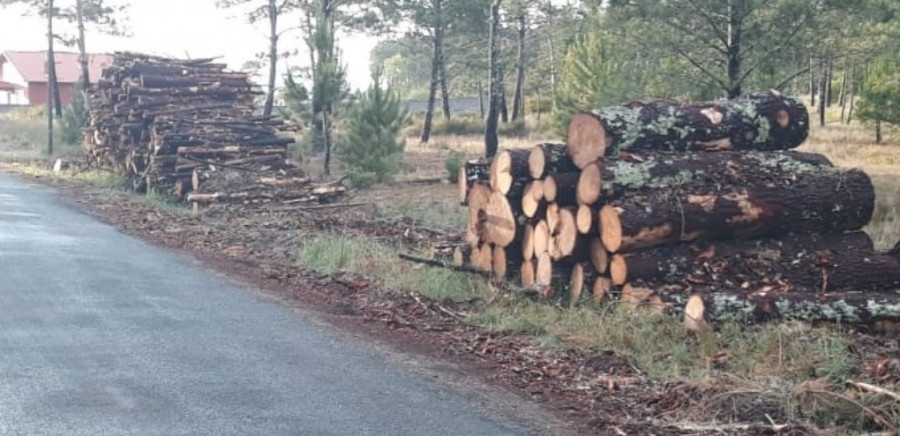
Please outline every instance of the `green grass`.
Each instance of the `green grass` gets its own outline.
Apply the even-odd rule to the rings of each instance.
[[[300,263],[320,273],[327,274],[344,271],[362,275],[371,279],[388,290],[398,292],[417,292],[434,299],[441,300],[447,299],[461,301],[487,296],[487,285],[481,280],[466,274],[422,265],[412,265],[399,259],[395,248],[368,238],[353,238],[338,235],[316,237],[305,244],[299,251],[298,258]]]
[[[466,209],[449,199],[437,199],[423,203],[412,201],[404,201],[398,204],[376,204],[373,209],[373,217],[378,218],[394,219],[398,217],[407,219],[416,225],[433,228],[452,229],[465,228],[468,219]]]
[[[47,158],[46,147],[48,137],[46,123],[42,120],[14,113],[0,116],[0,161],[27,161]],[[54,151],[54,155],[69,155],[78,151],[79,147],[75,144],[68,144],[57,141]]]

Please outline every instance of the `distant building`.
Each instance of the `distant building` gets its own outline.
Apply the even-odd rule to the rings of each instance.
[[[45,105],[47,101],[47,75],[46,52],[42,51],[31,52],[23,51],[5,51],[0,53],[0,105],[23,105],[38,106]],[[77,53],[63,52],[56,52],[55,57],[61,102],[65,105],[70,103],[73,97],[76,83],[80,77],[80,67]],[[89,54],[89,75],[92,83],[97,83],[103,68],[111,64],[113,59],[111,55],[103,54]]]

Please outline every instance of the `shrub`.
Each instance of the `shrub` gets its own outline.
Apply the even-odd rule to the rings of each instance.
[[[351,111],[344,141],[338,149],[352,173],[370,173],[374,175],[375,181],[380,182],[387,180],[399,171],[405,144],[399,137],[408,118],[408,113],[402,105],[398,95],[392,90],[382,85],[380,72],[376,72],[373,77],[373,84],[361,97],[358,103]]]
[[[82,137],[82,130],[88,121],[84,109],[84,98],[79,85],[75,90],[72,102],[64,109],[62,118],[59,123],[60,131],[60,141],[66,144],[73,145],[80,144]]]
[[[465,154],[460,151],[454,150],[449,153],[445,159],[445,167],[447,174],[447,180],[455,184],[458,180],[459,171],[464,161]]]

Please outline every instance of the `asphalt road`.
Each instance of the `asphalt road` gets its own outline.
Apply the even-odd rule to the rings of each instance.
[[[337,332],[208,271],[190,259],[150,246],[59,203],[51,194],[0,174],[0,435],[456,435],[500,435],[520,432],[500,418],[487,416],[472,399],[393,364],[381,351],[346,338]]]

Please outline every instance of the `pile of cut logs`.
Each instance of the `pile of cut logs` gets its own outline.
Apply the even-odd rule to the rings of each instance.
[[[112,64],[104,70],[97,86],[89,92],[90,106],[89,123],[85,131],[83,145],[90,164],[124,173],[130,178],[135,189],[142,191],[168,192],[178,199],[186,199],[196,204],[223,203],[257,204],[287,201],[327,201],[344,191],[339,185],[313,185],[300,169],[288,162],[288,146],[294,139],[278,136],[285,125],[279,117],[262,117],[254,115],[254,99],[257,94],[246,73],[226,71],[226,66],[211,59],[181,60],[129,53],[116,53]]]
[[[809,113],[800,101],[771,91],[732,100],[687,104],[663,101],[639,102],[577,114],[570,120],[566,144],[541,144],[530,150],[505,150],[491,160],[470,161],[460,170],[459,197],[468,208],[468,247],[457,252],[455,261],[492,272],[497,279],[516,281],[549,297],[564,298],[574,305],[583,300],[614,300],[629,306],[642,306],[683,315],[690,329],[705,329],[711,321],[734,319],[751,322],[782,318],[866,324],[900,320],[900,255],[875,252],[871,238],[860,230],[871,221],[876,196],[870,178],[860,170],[835,168],[825,156],[792,151],[808,138]]]

